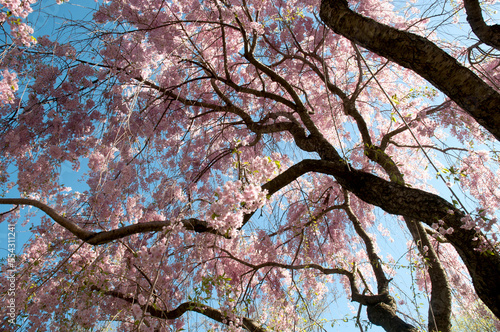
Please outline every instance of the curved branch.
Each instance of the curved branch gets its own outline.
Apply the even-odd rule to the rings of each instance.
[[[43,203],[39,201],[34,199],[22,198],[0,198],[0,204],[27,205],[35,207],[43,211],[56,222],[63,227],[75,235],[79,238],[85,241],[95,235],[95,233],[84,229],[79,226],[69,219],[61,215],[56,211],[50,207]]]
[[[233,318],[226,316],[222,311],[194,301],[190,301],[180,304],[177,308],[170,310],[162,310],[146,305],[140,305],[141,308],[146,311],[152,316],[157,318],[169,320],[177,319],[187,312],[190,311],[196,312],[204,315],[220,323],[229,325],[229,323],[235,323]],[[138,301],[133,297],[125,295],[123,293],[116,291],[105,291],[93,285],[90,290],[101,292],[99,293],[117,298],[130,303],[139,305]],[[254,320],[244,317],[239,317],[241,322],[243,323],[243,327],[248,331],[253,332],[264,332],[267,330],[262,327]]]
[[[467,20],[472,29],[475,34],[482,42],[499,50],[500,50],[500,25],[497,24],[490,26],[486,24],[483,18],[481,8],[478,0],[464,0],[464,5],[466,12],[467,16]]]
[[[278,262],[270,262],[270,261],[256,265],[247,262],[236,257],[226,250],[219,248],[217,248],[229,256],[227,258],[232,259],[256,271],[263,268],[269,267],[280,268],[290,270],[294,270],[315,269],[326,275],[339,274],[348,277],[351,289],[351,300],[359,303],[363,305],[374,305],[378,303],[389,301],[390,297],[387,292],[375,295],[365,295],[360,293],[356,285],[355,280],[356,267],[354,267],[354,271],[351,272],[342,268],[326,268],[314,263],[297,265],[280,263]]]
[[[27,205],[35,207],[43,211],[57,223],[85,242],[92,245],[100,245],[108,243],[121,238],[135,234],[142,233],[161,231],[166,227],[171,226],[173,223],[167,220],[153,221],[134,224],[107,231],[95,232],[83,229],[70,219],[65,217],[47,205],[35,199],[21,198],[0,198],[0,204]],[[307,160],[294,165],[262,186],[262,190],[267,190],[268,194],[272,195],[295,180],[302,175],[309,172]],[[200,233],[206,232],[226,237],[229,235],[220,233],[211,227],[206,221],[193,218],[189,218],[180,221],[186,229]],[[243,225],[249,221],[253,214],[245,214]]]
[[[447,239],[455,248],[464,262],[471,276],[477,294],[496,315],[500,317],[500,285],[494,281],[500,274],[500,255],[496,254],[492,255],[483,254],[479,248],[481,235],[475,231],[462,228],[465,214],[444,199],[434,194],[417,189],[407,187],[401,184],[384,180],[372,174],[350,168],[346,165],[322,160],[314,160],[306,159],[291,167],[286,171],[287,175],[275,180],[285,182],[309,172],[315,172],[332,175],[337,179],[338,183],[367,203],[380,207],[388,213],[423,222],[430,226],[438,220],[443,220],[445,225],[454,229],[453,233],[447,235]]]
[[[419,219],[404,217],[407,227],[410,232],[419,251],[422,256],[427,256],[429,269],[428,270],[431,282],[431,297],[429,309],[429,331],[434,331],[449,332],[451,328],[451,291],[447,276],[439,258],[432,245]],[[390,156],[380,149],[371,145],[371,141],[367,131],[363,138],[365,154],[369,159],[382,167],[393,182],[405,185],[403,175]],[[370,239],[361,227],[359,222],[348,204],[349,196],[347,192],[344,192],[346,206],[345,210],[353,223],[356,231],[362,238],[365,243],[372,267],[376,276],[379,294],[388,288],[388,282],[380,264],[378,264],[378,257],[374,251]],[[361,133],[363,133],[362,129],[363,119],[357,110],[353,107],[350,115],[354,117],[357,123]],[[387,308],[382,308],[380,313],[385,312],[384,317],[391,317]]]
[[[338,183],[367,203],[377,206],[389,213],[425,222],[429,225],[439,220],[444,220],[443,227],[455,229],[452,234],[448,234],[447,238],[460,255],[470,274],[477,293],[494,314],[500,317],[500,284],[495,282],[500,274],[500,257],[497,253],[493,255],[483,254],[480,248],[482,234],[472,230],[462,228],[465,214],[441,197],[418,189],[410,188],[398,183],[387,181],[372,174],[354,169],[345,163],[321,160],[304,159],[261,187],[273,193],[287,185],[294,180],[303,175],[310,172],[316,172],[334,176]],[[25,199],[5,199],[1,198],[0,204],[22,204],[35,206],[43,210],[57,222],[85,241],[98,234],[84,230],[46,205],[35,200]],[[188,225],[194,230],[200,229],[206,231],[206,224],[194,218],[194,225]],[[148,231],[152,229],[158,230],[166,225],[159,222],[152,222]],[[148,223],[126,226],[129,227],[148,227]],[[115,230],[108,234],[123,234],[124,230]],[[252,214],[246,215],[244,221],[248,221]]]
[[[232,88],[238,92],[249,94],[258,97],[263,98],[267,98],[280,103],[286,106],[291,109],[295,109],[296,107],[294,103],[287,99],[281,96],[265,90],[266,89],[259,90],[239,85],[230,79],[225,79],[222,77],[216,76],[215,78],[219,81]]]
[[[360,15],[350,10],[345,0],[322,0],[320,10],[320,17],[333,31],[382,56],[402,66],[412,70],[427,80],[449,97],[499,140],[500,140],[500,94],[488,85],[469,69],[463,66],[453,58],[429,40],[414,34],[396,29]]]
[[[5,204],[28,205],[38,208],[44,212],[57,223],[85,242],[92,245],[100,245],[111,242],[118,239],[135,234],[149,232],[160,231],[173,224],[171,221],[153,221],[135,224],[108,231],[94,232],[83,229],[73,221],[63,216],[47,205],[37,200],[24,198],[0,198],[0,204]],[[191,218],[180,221],[187,230],[191,230],[200,233],[207,232],[219,235],[224,236],[209,226],[206,221]]]
[[[281,85],[286,92],[290,95],[294,102],[295,106],[294,110],[296,111],[307,129],[308,129],[310,133],[316,136],[321,136],[320,132],[308,114],[307,110],[303,103],[301,99],[289,82],[274,71],[269,67],[256,59],[253,54],[249,53],[245,53],[244,56],[255,68],[261,71],[267,75],[271,80]]]
[[[372,240],[367,233],[363,228],[358,218],[354,213],[350,205],[350,199],[348,191],[344,191],[344,209],[352,223],[354,227],[356,232],[362,239],[365,245],[368,257],[370,261],[371,266],[376,278],[378,291],[379,294],[388,294],[389,288],[389,280],[386,276],[383,270],[380,258],[376,252],[375,247]]]
[[[416,332],[420,331],[420,330],[408,324],[398,317],[396,313],[396,301],[392,297],[387,301],[378,303],[374,305],[367,305],[367,311],[368,317],[371,322],[376,325],[381,326],[388,332]]]
[[[389,294],[389,282],[383,270],[381,261],[374,248],[373,242],[365,230],[363,229],[359,220],[352,210],[349,203],[349,193],[344,190],[345,206],[345,210],[354,227],[356,232],[362,239],[365,245],[369,259],[377,281],[378,294],[377,297],[381,297],[380,301],[375,303],[367,303],[367,312],[370,322],[376,325],[381,326],[387,331],[394,331],[416,332],[419,330],[405,322],[397,315],[396,310],[397,307],[395,299]]]

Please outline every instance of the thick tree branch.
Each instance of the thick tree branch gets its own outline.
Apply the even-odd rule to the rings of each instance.
[[[475,34],[482,42],[499,50],[500,50],[500,25],[497,24],[490,26],[486,24],[483,18],[481,8],[478,0],[464,0],[464,4],[467,16],[467,20],[472,29]]]
[[[373,305],[367,305],[367,311],[368,317],[371,322],[376,325],[381,326],[388,332],[417,332],[420,330],[406,323],[402,319],[397,316],[396,311],[396,302],[391,296],[387,301],[378,303]]]
[[[318,172],[334,176],[340,184],[366,202],[379,207],[389,213],[424,222],[430,226],[439,220],[443,220],[446,227],[451,227],[455,230],[446,237],[457,251],[464,262],[472,278],[474,286],[478,295],[496,315],[500,317],[500,284],[493,282],[500,274],[500,258],[498,254],[490,255],[482,253],[479,249],[481,235],[474,231],[462,228],[463,224],[464,213],[442,198],[438,196],[418,189],[410,188],[395,182],[390,182],[371,174],[349,168],[341,164],[320,160],[314,160],[306,159],[288,169],[287,175],[275,181],[289,181],[309,172]]]
[[[171,226],[172,222],[167,220],[163,220],[140,223],[130,225],[107,231],[95,232],[83,229],[70,219],[65,217],[47,205],[35,199],[19,198],[0,198],[0,205],[5,205],[9,204],[18,205],[27,205],[35,207],[43,211],[56,222],[63,227],[85,242],[92,245],[102,245],[134,234],[161,231],[166,227]],[[299,163],[294,165],[268,182],[262,185],[262,190],[267,190],[268,194],[272,195],[295,180],[302,175],[308,172],[307,163]],[[226,237],[228,235],[220,233],[208,225],[206,221],[193,218],[189,218],[180,221],[186,229],[200,233],[206,232]],[[249,221],[253,214],[245,214],[243,225]]]
[[[263,185],[263,189],[275,192],[306,173],[315,172],[331,175],[337,179],[338,183],[367,203],[380,207],[388,213],[422,221],[429,225],[440,220],[444,221],[443,227],[452,227],[455,231],[446,237],[457,251],[467,267],[478,295],[494,314],[500,317],[500,284],[493,282],[500,274],[500,255],[496,254],[492,255],[482,253],[479,249],[482,235],[473,230],[462,229],[464,213],[439,196],[417,189],[407,187],[401,184],[387,181],[372,174],[357,170],[344,163],[330,161],[306,159],[293,166],[273,180]],[[0,199],[0,204],[22,204],[35,206],[43,210],[57,222],[86,242],[97,234],[84,230],[42,203],[28,199]],[[151,226],[160,229],[160,225]],[[138,224],[138,228],[145,227]],[[189,226],[195,229],[195,225]],[[206,226],[202,224],[200,229]],[[162,229],[166,225],[161,225]]]
[[[396,29],[360,15],[350,10],[345,0],[321,0],[320,17],[333,31],[378,54],[404,67],[411,69],[430,82],[454,101],[500,141],[500,94],[483,81],[469,69],[459,64],[456,60],[430,41],[417,35]]]
[[[0,198],[0,204],[27,205],[35,207],[43,211],[56,222],[63,227],[75,235],[79,238],[85,241],[85,239],[91,238],[95,233],[90,231],[85,230],[79,226],[69,219],[61,215],[56,211],[50,207],[43,203],[39,201],[34,199],[24,198]]]

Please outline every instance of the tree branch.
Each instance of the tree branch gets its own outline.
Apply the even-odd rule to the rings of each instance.
[[[397,316],[396,311],[396,302],[391,296],[390,299],[384,302],[380,302],[374,305],[367,305],[367,311],[368,317],[371,322],[376,325],[381,326],[388,332],[417,332],[420,330],[406,323],[402,319]]]
[[[171,221],[153,221],[135,224],[108,231],[94,232],[83,229],[73,221],[63,216],[42,202],[33,199],[21,198],[0,198],[0,204],[5,204],[28,205],[39,208],[60,225],[85,242],[92,245],[100,245],[111,242],[118,239],[135,234],[142,233],[160,231],[173,224]],[[180,221],[187,230],[191,230],[200,233],[207,232],[219,235],[224,236],[209,226],[206,221],[191,218]]]
[[[500,94],[483,81],[469,69],[463,66],[453,58],[429,40],[414,34],[396,29],[360,15],[350,10],[345,0],[322,0],[320,10],[320,17],[333,31],[378,54],[402,66],[412,70],[430,82],[454,101],[500,141]]]
[[[418,219],[404,216],[405,223],[412,236],[420,254],[424,257],[429,267],[428,271],[431,282],[431,297],[429,309],[429,331],[434,331],[449,332],[451,328],[451,291],[447,276],[439,258],[432,245],[422,225]],[[363,138],[365,154],[369,159],[382,167],[390,177],[391,181],[404,185],[405,183],[403,175],[390,156],[381,149],[371,145],[371,141],[367,131]],[[371,247],[371,241],[362,228],[353,212],[347,204],[346,212],[353,223],[357,233],[361,236],[366,245],[367,249],[373,269],[377,278],[378,292],[381,293],[384,288],[388,289],[388,282],[381,267],[378,263],[378,257]],[[360,132],[362,132],[359,122],[363,120],[356,108],[352,107],[350,115],[354,117],[360,128]],[[349,197],[348,194],[344,192],[345,200],[348,204]]]
[[[391,214],[404,216],[406,218],[422,221],[430,226],[439,220],[443,220],[445,227],[453,227],[453,233],[446,236],[448,240],[458,252],[465,264],[470,274],[477,293],[482,300],[496,315],[500,317],[500,284],[492,282],[500,275],[500,255],[496,253],[492,255],[485,254],[479,249],[481,234],[475,231],[462,228],[463,224],[464,213],[439,196],[418,189],[410,188],[395,182],[390,182],[368,173],[350,168],[346,165],[320,160],[305,159],[287,170],[288,174],[275,181],[289,181],[309,172],[317,172],[334,176],[340,184],[353,193],[359,198],[368,203],[379,207]]]
[[[381,302],[387,302],[391,298],[387,292],[375,295],[365,295],[360,293],[355,282],[355,278],[356,266],[353,272],[340,268],[326,268],[314,263],[295,265],[269,261],[256,265],[247,262],[234,256],[228,251],[221,248],[216,248],[228,255],[228,258],[232,259],[256,271],[263,268],[269,267],[280,268],[290,270],[295,270],[314,269],[326,275],[339,274],[348,277],[351,289],[351,300],[364,305],[374,305]]]
[[[136,304],[146,311],[152,316],[157,318],[169,320],[177,319],[187,312],[190,311],[196,312],[204,315],[216,321],[227,325],[232,322],[234,323],[233,318],[226,315],[221,311],[200,303],[193,301],[184,302],[176,308],[172,310],[160,310],[148,305],[140,305],[137,300],[133,297],[125,295],[123,293],[116,291],[105,291],[95,286],[91,286],[91,290],[100,292],[99,293],[121,299],[132,304]],[[240,317],[240,321],[243,323],[243,327],[248,331],[253,332],[264,332],[267,330],[262,327],[254,320],[244,317]]]
[[[500,284],[493,282],[500,274],[500,255],[496,254],[491,255],[482,253],[479,249],[481,234],[475,231],[462,228],[463,224],[464,213],[442,198],[434,194],[417,189],[407,187],[401,184],[387,181],[372,174],[356,170],[345,163],[321,160],[304,159],[261,187],[273,193],[287,185],[299,177],[310,172],[316,172],[330,175],[335,177],[338,183],[367,203],[377,206],[389,213],[425,222],[429,225],[440,220],[444,221],[443,227],[453,227],[453,234],[448,234],[447,238],[457,251],[464,262],[470,274],[477,293],[494,314],[500,317]],[[36,206],[45,212],[61,225],[86,242],[98,234],[84,230],[46,205],[35,200],[27,199],[5,199],[1,198],[0,204],[20,204]],[[159,230],[168,225],[161,222],[152,222],[151,226],[146,223],[128,226],[147,231]],[[192,229],[206,231],[206,225],[196,220],[193,225],[189,225]],[[108,232],[110,238],[117,238],[115,234],[126,234],[122,229]],[[246,222],[253,214],[249,214],[245,218]]]
[[[372,240],[369,236],[367,232],[363,229],[361,224],[359,220],[352,210],[350,206],[350,200],[348,191],[344,190],[344,197],[345,201],[344,205],[344,209],[352,223],[356,232],[362,239],[365,245],[370,264],[375,275],[377,283],[377,288],[378,294],[388,294],[389,290],[389,282],[382,267],[381,260],[375,250],[375,247]]]
[[[481,8],[478,0],[464,0],[464,5],[466,12],[467,16],[467,20],[472,29],[475,34],[482,42],[499,50],[500,50],[500,25],[497,24],[490,26],[486,24],[483,18]]]

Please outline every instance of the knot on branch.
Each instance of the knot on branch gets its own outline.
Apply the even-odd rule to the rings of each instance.
[[[388,316],[395,316],[397,307],[396,302],[392,296],[388,295],[382,301],[374,304],[367,305],[367,312],[369,320],[376,325],[381,325],[378,322]]]
[[[398,317],[396,311],[397,307],[396,302],[392,296],[387,295],[384,300],[380,302],[375,304],[371,304],[367,305],[367,312],[368,318],[370,322],[376,325],[381,326],[387,331],[402,331],[415,332],[419,330],[409,324],[408,324]]]

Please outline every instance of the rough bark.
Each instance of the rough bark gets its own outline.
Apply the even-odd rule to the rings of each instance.
[[[416,331],[418,330],[411,325],[406,323],[396,315],[396,303],[393,298],[389,295],[389,282],[383,270],[383,265],[379,263],[381,261],[375,249],[373,242],[368,234],[363,228],[359,220],[350,207],[349,198],[349,194],[345,190],[344,194],[345,202],[345,211],[352,223],[356,232],[362,239],[365,245],[368,257],[377,282],[377,291],[379,295],[387,295],[377,303],[367,305],[367,311],[368,317],[371,323],[383,327],[388,331]]]
[[[496,281],[500,273],[500,259],[498,254],[492,255],[483,253],[477,249],[479,244],[478,239],[474,240],[477,236],[476,231],[460,228],[464,224],[461,220],[465,215],[441,197],[423,191],[388,182],[373,175],[358,171],[343,172],[336,170],[329,170],[330,174],[334,176],[339,182],[365,202],[378,206],[391,214],[401,215],[426,222],[429,226],[438,220],[444,220],[447,226],[454,228],[454,232],[446,236],[462,258],[471,276],[475,288],[478,295],[497,317],[500,317],[500,284]],[[453,214],[446,213],[453,210]]]
[[[370,50],[402,66],[412,70],[427,80],[449,97],[499,140],[500,140],[500,94],[493,89],[470,70],[459,63],[452,57],[430,41],[417,35],[396,29],[360,15],[350,10],[346,2],[342,0],[321,0],[320,17],[333,31]]]
[[[406,323],[402,320],[396,315],[396,304],[395,300],[390,296],[386,302],[381,302],[377,304],[367,306],[367,312],[369,320],[374,324],[382,327],[388,332],[418,332],[418,329]]]
[[[500,50],[500,25],[497,24],[490,26],[486,24],[483,18],[481,8],[478,0],[464,0],[464,4],[466,11],[467,16],[467,20],[472,29],[474,33],[482,42],[499,50]]]

